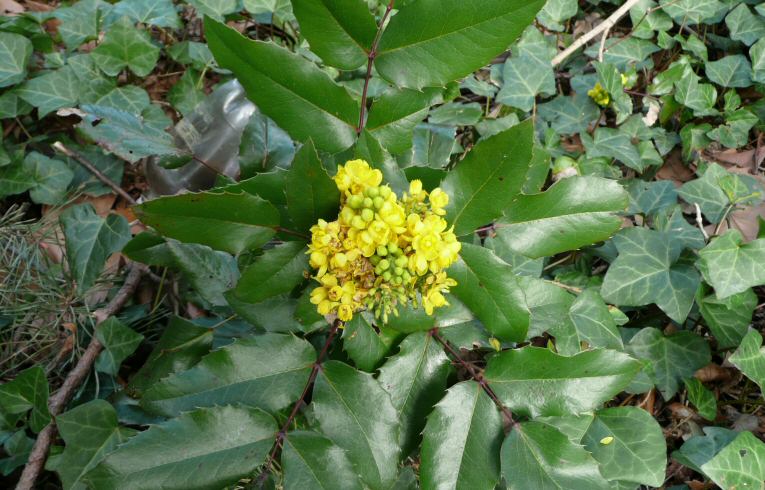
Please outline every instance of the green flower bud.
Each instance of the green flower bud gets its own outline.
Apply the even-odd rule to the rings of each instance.
[[[394,269],[394,273],[396,276],[400,276],[403,274],[404,270],[402,267],[395,267]]]
[[[390,272],[391,271],[385,271],[382,275],[384,281],[389,282],[390,282],[392,276]]]
[[[392,281],[394,285],[401,285],[403,282],[402,278],[399,276],[397,276],[393,278]]]
[[[403,257],[398,257],[395,261],[395,265],[402,268],[406,267],[408,262],[407,258],[402,256]]]
[[[392,254],[397,255],[400,250],[397,244],[393,242],[392,242],[387,245],[388,252]]]
[[[390,267],[390,263],[387,259],[383,259],[379,262],[378,267],[379,267],[384,271],[389,269]]]
[[[362,207],[363,205],[363,197],[359,195],[354,195],[349,198],[348,203],[350,207],[354,209],[358,209]]]
[[[402,277],[403,281],[408,282],[411,280],[411,276],[409,272],[406,270],[404,270],[401,277]]]
[[[369,258],[369,259],[371,263],[375,266],[377,266],[379,263],[381,259],[381,257],[377,255],[374,255]]]
[[[369,209],[371,209],[373,206],[373,201],[372,199],[368,197],[363,199],[363,207]]]
[[[377,247],[377,254],[382,257],[386,256],[388,253],[388,251],[386,247],[381,245]]]
[[[385,201],[382,197],[378,196],[373,199],[373,205],[376,210],[380,210],[383,205]]]
[[[379,194],[383,199],[387,199],[390,195],[392,191],[391,191],[390,187],[386,186],[383,186],[379,187]]]
[[[357,215],[358,216],[354,216],[351,222],[351,225],[355,228],[360,229],[360,230],[365,228],[366,224],[362,217]]]
[[[361,215],[362,219],[366,222],[370,222],[374,220],[374,212],[370,209],[363,209],[361,213]]]
[[[375,197],[379,196],[379,188],[377,187],[370,187],[366,189],[365,194],[370,198],[374,199]]]

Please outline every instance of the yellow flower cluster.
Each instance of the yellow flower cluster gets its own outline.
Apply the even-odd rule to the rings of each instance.
[[[593,88],[587,92],[588,96],[592,98],[595,103],[602,107],[607,107],[610,102],[610,96],[607,90],[598,82],[597,82]]]
[[[397,306],[411,301],[415,306],[420,303],[429,315],[433,313],[433,309],[447,304],[444,294],[457,283],[446,275],[446,270],[457,258],[461,245],[443,217],[449,200],[449,196],[438,187],[429,193],[423,189],[420,180],[410,182],[409,190],[400,200],[388,185],[382,185],[382,174],[362,160],[353,160],[339,166],[334,180],[341,193],[341,206],[337,221],[328,222],[321,220],[311,228],[310,264],[316,271],[315,278],[319,283],[310,296],[320,314],[336,313],[340,320],[349,321],[355,312],[365,309],[372,310],[386,322],[390,312],[397,315]]]

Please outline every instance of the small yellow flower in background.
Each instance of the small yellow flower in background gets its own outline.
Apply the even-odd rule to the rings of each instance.
[[[607,91],[604,89],[598,81],[593,88],[586,93],[592,98],[594,102],[602,107],[606,107],[610,102],[610,97]]]
[[[429,316],[435,309],[448,304],[445,295],[457,282],[447,276],[445,270],[457,259],[461,246],[445,219],[449,196],[439,187],[427,193],[419,180],[413,180],[408,190],[400,199],[387,185],[382,185],[382,173],[362,160],[352,160],[338,167],[334,180],[341,193],[341,204],[337,220],[332,222],[320,220],[311,229],[312,234],[308,252],[310,266],[316,270],[315,278],[319,284],[312,292],[310,299],[321,315],[335,313],[341,321],[349,321],[357,311],[369,309],[386,322],[390,313],[397,314],[398,305],[421,304]]]

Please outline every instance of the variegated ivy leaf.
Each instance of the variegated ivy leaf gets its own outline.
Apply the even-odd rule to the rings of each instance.
[[[577,0],[547,0],[544,6],[537,16],[540,23],[549,29],[556,31],[561,31],[565,29],[564,22],[574,16],[578,11],[578,4]]]
[[[765,36],[765,18],[754,15],[744,3],[740,3],[736,8],[729,12],[725,19],[725,23],[729,30],[730,38],[736,41],[740,41],[749,46]]]
[[[752,83],[751,75],[752,69],[749,60],[743,55],[730,55],[722,58],[716,61],[709,62],[705,64],[706,76],[713,82],[724,87],[749,87]]]
[[[715,288],[716,298],[723,299],[735,294],[740,293],[754,286],[765,284],[765,270],[762,266],[765,262],[765,239],[760,239],[744,244],[743,237],[737,229],[731,229],[724,234],[714,239],[703,249],[699,252],[700,258],[700,269],[706,281]]]

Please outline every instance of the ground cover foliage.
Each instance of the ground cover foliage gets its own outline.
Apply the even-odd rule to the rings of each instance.
[[[765,482],[763,304],[765,279],[765,238],[762,231],[765,103],[765,8],[756,1],[630,0],[626,14],[574,53],[559,54],[626,3],[591,0],[333,0],[84,0],[68,3],[0,0],[0,340],[0,434],[2,483],[70,488],[416,488],[513,489],[762,488]],[[340,198],[331,177],[352,158],[367,160],[399,196],[418,178],[427,191],[440,187],[450,197],[444,216],[461,242],[460,258],[447,271],[458,283],[433,315],[406,307],[386,321],[361,313],[345,324],[317,313],[306,245],[317,219],[335,220]],[[236,77],[257,107],[241,139],[238,179],[219,176],[214,189],[147,200],[142,170],[150,156],[171,167],[190,160],[167,129],[195,108],[216,86]],[[35,449],[43,453],[44,472],[21,471]],[[74,388],[62,382],[84,365]]]

